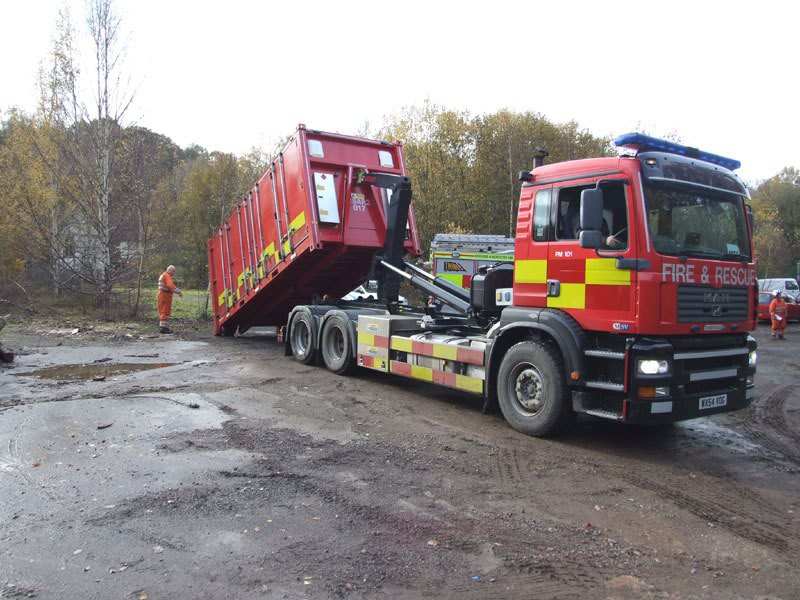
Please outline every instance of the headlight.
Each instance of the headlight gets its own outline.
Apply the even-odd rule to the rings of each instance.
[[[669,364],[667,360],[645,359],[639,359],[637,365],[637,373],[649,375],[664,374],[669,374]]]
[[[757,362],[757,351],[753,350],[749,352],[748,363],[750,367],[755,367]]]

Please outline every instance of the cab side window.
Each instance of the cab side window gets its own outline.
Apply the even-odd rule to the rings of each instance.
[[[549,238],[549,231],[550,211],[552,192],[551,188],[537,191],[535,198],[533,221],[533,237],[534,241],[547,241]]]
[[[623,249],[628,247],[628,231],[627,210],[623,183],[612,182],[600,184],[604,193],[603,202],[603,226],[602,231],[604,242],[612,235],[619,243],[614,243],[614,249]],[[586,189],[595,188],[594,184],[561,188],[557,193],[556,217],[557,221],[557,235],[559,240],[576,240],[580,231],[580,200],[581,192]]]
[[[558,190],[557,217],[558,228],[558,240],[577,240],[580,226],[580,198],[582,190],[594,188],[596,185],[584,185],[582,186],[566,187]]]

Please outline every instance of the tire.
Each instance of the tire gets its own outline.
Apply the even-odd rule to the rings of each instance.
[[[235,325],[231,326],[226,324],[221,327],[221,332],[224,337],[234,337],[236,332],[237,327]]]
[[[350,371],[353,367],[355,362],[353,354],[352,342],[348,334],[347,320],[339,315],[335,315],[326,321],[322,331],[321,344],[321,350],[323,362],[328,369],[336,374],[343,375]]]
[[[512,346],[502,360],[498,375],[498,399],[500,408],[506,420],[516,430],[532,436],[547,436],[557,434],[567,429],[575,420],[560,354],[553,345],[540,341],[525,341]]]
[[[302,364],[311,364],[314,360],[316,353],[313,321],[310,315],[300,311],[292,322],[290,333],[290,342],[292,353],[295,359]]]

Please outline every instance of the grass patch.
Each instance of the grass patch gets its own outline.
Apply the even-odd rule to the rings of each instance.
[[[201,320],[209,318],[209,314],[206,310],[206,299],[207,291],[196,289],[189,290],[183,289],[183,297],[175,295],[173,299],[171,314],[171,319],[178,319]],[[142,315],[146,318],[150,318],[157,319],[157,290],[153,289],[142,290],[141,303],[143,308]]]
[[[141,290],[138,310],[134,316],[136,288],[119,286],[114,289],[111,305],[108,310],[104,310],[97,305],[93,296],[88,294],[66,293],[59,297],[54,296],[49,288],[28,288],[31,301],[21,295],[11,296],[12,300],[5,299],[8,294],[4,295],[0,289],[0,316],[10,312],[14,318],[8,322],[36,322],[51,328],[97,325],[101,323],[112,323],[129,326],[136,324],[151,326],[158,323],[157,304],[157,289],[153,286]],[[183,289],[184,296],[173,298],[171,318],[195,329],[207,327],[211,320],[211,313],[206,311],[206,289]]]

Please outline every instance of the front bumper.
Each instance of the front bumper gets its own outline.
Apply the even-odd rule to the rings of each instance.
[[[650,425],[663,424],[698,418],[744,409],[751,404],[754,394],[754,386],[743,392],[735,389],[715,395],[726,395],[726,404],[720,407],[703,409],[700,408],[700,398],[705,396],[694,396],[674,397],[670,399],[661,398],[651,401],[636,399],[627,400],[627,409],[624,421],[628,423]]]
[[[718,347],[701,346],[693,347],[688,343],[678,340],[640,340],[632,345],[629,352],[632,368],[626,397],[623,402],[623,421],[636,424],[661,424],[702,417],[743,409],[750,405],[754,397],[754,379],[756,368],[748,365],[749,352],[756,349],[756,341],[750,336],[743,336],[740,343]],[[640,358],[654,358],[665,359],[670,362],[670,373],[666,375],[639,375],[633,367]],[[643,398],[640,389],[653,387],[668,388],[670,394],[654,398]]]

